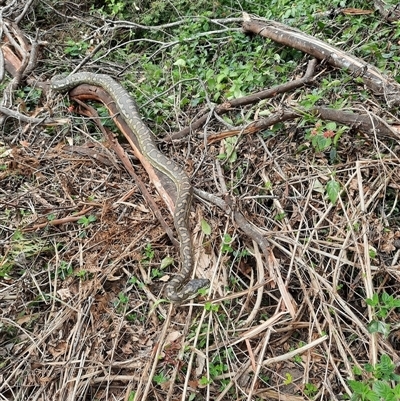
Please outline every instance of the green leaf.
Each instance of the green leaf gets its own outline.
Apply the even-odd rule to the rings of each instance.
[[[80,220],[79,218],[77,222],[78,224],[87,225],[88,223],[88,218],[85,216],[81,217]]]
[[[201,222],[201,226],[202,230],[205,235],[210,235],[211,233],[211,227],[206,220],[202,219]]]
[[[234,151],[230,154],[229,159],[229,163],[233,163],[236,162],[237,158],[237,153],[238,152]]]
[[[313,190],[320,193],[324,193],[325,191],[325,189],[324,189],[322,184],[317,178],[314,182],[313,186]]]
[[[163,373],[159,373],[161,374],[155,375],[153,377],[153,381],[159,385],[164,383],[168,381],[168,379]]]
[[[55,220],[56,217],[54,213],[50,213],[52,214],[47,215],[47,219],[48,221],[52,221]]]
[[[183,59],[181,58],[177,60],[173,63],[173,65],[182,67],[186,67],[186,61]]]
[[[312,140],[312,143],[317,152],[321,152],[325,150],[330,146],[332,142],[331,138],[326,138],[322,135],[316,135],[318,136],[314,136]]]
[[[398,384],[394,387],[393,391],[394,395],[399,399],[400,399],[400,384]]]
[[[199,381],[199,383],[201,386],[205,386],[213,382],[212,381],[212,380],[207,379],[207,377],[206,376],[202,376]]]
[[[372,321],[368,326],[368,331],[371,333],[380,333],[384,335],[386,338],[390,333],[390,325],[385,323],[381,321]]]
[[[365,394],[365,396],[366,400],[371,401],[380,401],[380,397],[372,390],[368,390]]]
[[[334,122],[328,122],[326,125],[326,129],[334,131],[336,131],[337,127],[336,123]]]
[[[380,359],[380,363],[376,366],[376,374],[377,378],[381,378],[385,380],[392,380],[394,375],[395,366],[389,356],[383,354]],[[388,330],[390,330],[390,326],[388,324],[389,328]]]
[[[161,270],[164,269],[172,264],[173,264],[174,260],[172,257],[166,256],[168,257],[163,258],[161,262],[160,267]]]
[[[223,239],[223,241],[221,249],[223,253],[228,253],[233,252],[233,247],[232,249],[231,245],[233,241],[232,237],[228,234],[224,234]]]
[[[381,296],[381,299],[384,304],[389,305],[390,305],[394,298],[386,292],[383,292]]]
[[[234,137],[230,137],[225,140],[224,143],[224,144],[226,148],[227,157],[228,157],[230,163],[234,163],[237,159],[237,153],[235,149],[236,149],[237,139],[238,139],[235,135]]]
[[[318,391],[318,388],[312,383],[306,383],[304,389],[304,393],[308,396],[312,398]]]
[[[332,204],[335,204],[338,198],[340,191],[340,183],[333,179],[329,181],[326,186],[326,190],[328,197]]]
[[[362,374],[362,369],[357,366],[353,366],[352,371],[355,374],[353,375],[361,376]]]
[[[353,380],[349,380],[348,383],[351,388],[354,392],[352,399],[357,400],[361,400],[366,401],[364,400],[373,401],[379,401],[379,396],[372,391],[368,385],[362,382],[360,382]],[[355,394],[356,396],[355,398],[354,396]]]
[[[370,373],[374,372],[374,366],[368,363],[364,366],[366,372]]]
[[[293,382],[293,378],[291,374],[290,373],[286,373],[285,376],[286,378],[283,383],[286,385],[288,385],[292,383]]]
[[[377,255],[377,253],[375,249],[371,248],[369,250],[369,255],[371,259],[374,259]]]
[[[369,389],[369,387],[365,384],[362,382],[361,382],[354,380],[349,380],[348,383],[353,392],[360,395],[365,394]]]
[[[380,360],[380,364],[386,368],[390,367],[390,369],[393,365],[393,364],[389,356],[385,354],[382,354]]]
[[[210,302],[206,302],[204,306],[205,310],[207,311],[214,312],[218,312],[219,308],[219,305],[215,304],[213,304]]]
[[[390,386],[387,381],[375,381],[373,384],[373,391],[382,398],[387,401],[392,400],[394,400],[394,395]]]
[[[366,301],[367,305],[372,306],[377,306],[379,303],[379,298],[377,293],[374,293],[372,297],[373,298],[370,298],[366,299]]]

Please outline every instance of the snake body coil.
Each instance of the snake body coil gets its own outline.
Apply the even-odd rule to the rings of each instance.
[[[121,115],[137,138],[141,152],[148,160],[152,166],[169,177],[175,185],[177,190],[177,196],[174,215],[174,223],[179,239],[180,244],[181,270],[166,284],[166,295],[169,300],[175,302],[181,302],[193,295],[200,289],[210,284],[207,279],[197,279],[187,282],[193,269],[192,244],[188,224],[188,215],[190,207],[192,194],[191,186],[188,176],[180,166],[159,151],[154,141],[152,133],[142,120],[134,101],[126,90],[116,81],[107,75],[82,72],[63,78],[56,77],[51,82],[51,89],[60,92],[64,92],[82,84],[88,84],[98,86],[107,91],[114,101]]]

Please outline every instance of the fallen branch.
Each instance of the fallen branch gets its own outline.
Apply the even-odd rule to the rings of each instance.
[[[376,94],[384,96],[389,107],[400,104],[400,85],[394,80],[383,75],[374,67],[368,64],[364,61],[320,40],[297,29],[274,21],[262,21],[251,19],[246,15],[243,27],[244,32],[256,34],[273,40],[278,43],[297,49],[311,55],[320,60],[324,60],[332,66],[345,70],[355,77],[360,77],[368,88]]]
[[[36,231],[37,229],[44,228],[50,225],[51,226],[55,226],[68,223],[77,221],[84,215],[94,208],[90,206],[78,212],[75,212],[73,216],[68,216],[58,219],[50,220],[43,223],[40,223],[33,226],[29,227],[23,229],[23,232],[27,232]]]
[[[280,122],[291,120],[301,117],[307,114],[312,114],[324,120],[328,120],[337,122],[343,125],[347,125],[356,131],[365,133],[369,135],[376,135],[380,137],[385,136],[400,140],[400,133],[386,122],[376,115],[372,113],[365,114],[358,114],[351,112],[346,112],[334,109],[323,107],[315,107],[305,110],[304,108],[298,107],[291,110],[285,110],[276,112],[265,118],[251,123],[244,127],[240,127],[230,130],[211,135],[207,139],[207,143],[212,144],[228,137],[239,135],[252,134],[262,131]]]
[[[272,114],[266,118],[253,122],[248,125],[244,127],[240,127],[230,130],[211,135],[207,137],[207,143],[210,144],[220,141],[228,137],[239,135],[252,134],[261,131],[270,127],[280,122],[283,122],[288,120],[292,120],[299,117],[299,113],[294,111],[287,111],[283,110]]]
[[[251,95],[228,101],[216,107],[214,111],[217,115],[222,115],[235,108],[255,103],[261,100],[274,97],[281,93],[284,93],[302,86],[308,84],[313,81],[315,69],[317,64],[317,60],[311,60],[308,64],[306,72],[303,77],[256,93]],[[169,140],[182,138],[187,135],[192,131],[199,128],[205,124],[209,117],[209,114],[207,113],[182,130],[172,135]]]
[[[12,110],[8,108],[0,106],[0,115],[2,114],[20,121],[31,124],[39,125],[52,126],[61,125],[65,124],[67,120],[65,119],[59,119],[57,120],[45,118],[36,118],[27,116],[17,111]]]

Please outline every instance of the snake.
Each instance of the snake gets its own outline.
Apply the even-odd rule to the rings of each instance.
[[[50,80],[50,88],[56,92],[66,92],[81,84],[87,84],[101,87],[111,96],[120,114],[136,137],[142,154],[154,168],[167,176],[175,185],[177,194],[173,219],[179,242],[181,268],[167,283],[165,287],[165,295],[168,300],[174,303],[179,303],[195,296],[199,289],[209,286],[209,280],[200,278],[190,280],[193,270],[193,250],[188,221],[192,198],[192,188],[189,177],[180,165],[163,154],[158,148],[155,142],[153,133],[143,121],[134,100],[123,86],[111,77],[107,75],[88,72],[80,72],[64,77],[56,76]]]

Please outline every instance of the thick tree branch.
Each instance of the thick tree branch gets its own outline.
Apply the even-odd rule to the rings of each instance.
[[[334,46],[328,44],[296,29],[274,21],[260,21],[247,18],[243,24],[243,30],[246,32],[257,34],[275,41],[278,43],[297,49],[313,56],[320,60],[324,60],[332,66],[346,70],[355,77],[361,77],[365,85],[376,94],[384,96],[389,106],[400,104],[400,85],[392,79],[384,76],[374,67],[368,64],[362,60],[343,51]]]
[[[211,135],[207,138],[207,143],[210,144],[232,136],[256,133],[266,129],[277,123],[295,119],[303,116],[306,114],[312,114],[324,120],[328,120],[337,122],[343,125],[347,125],[357,131],[365,133],[371,136],[376,134],[379,137],[385,136],[400,140],[400,133],[379,117],[372,113],[364,114],[359,114],[351,112],[345,112],[340,110],[324,107],[315,107],[306,110],[299,107],[291,110],[285,110],[274,113],[267,117],[254,122],[244,127],[239,127],[235,129],[221,132],[217,134]]]

